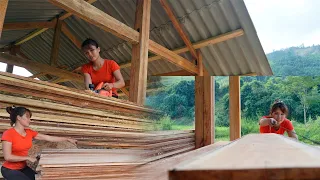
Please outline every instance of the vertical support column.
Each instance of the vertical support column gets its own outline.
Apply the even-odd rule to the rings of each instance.
[[[0,39],[1,37],[1,36],[3,28],[4,21],[5,17],[8,4],[8,0],[0,0],[0,13],[1,11],[0,16]]]
[[[134,29],[140,32],[140,36],[139,43],[133,45],[132,50],[131,72],[130,77],[130,83],[129,100],[143,106],[146,96],[147,80],[148,58],[149,39],[150,23],[151,0],[137,0],[137,4]]]
[[[13,73],[13,71],[14,65],[8,64],[7,64],[6,68],[6,72]],[[16,49],[13,45],[10,49],[10,54],[16,56]]]
[[[57,66],[59,51],[59,47],[60,43],[61,33],[62,23],[63,21],[58,19],[55,27],[54,37],[52,45],[50,60],[50,65],[53,66]]]
[[[230,76],[229,79],[229,106],[230,126],[230,139],[231,141],[237,139],[241,137],[241,109],[240,90],[240,76]]]
[[[198,61],[197,62],[199,63],[197,63],[199,70],[198,76],[199,75],[200,76],[204,76],[204,70],[202,54],[200,50],[197,50]]]
[[[209,76],[196,76],[195,79],[195,134],[196,148],[199,148],[208,145],[212,144],[214,141],[214,112],[214,78]]]

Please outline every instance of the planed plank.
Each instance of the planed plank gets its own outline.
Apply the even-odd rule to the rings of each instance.
[[[170,179],[174,180],[179,179],[191,180],[201,179],[203,180],[208,179],[212,180],[219,179],[246,179],[251,180],[270,179],[281,180],[298,179],[311,179],[315,180],[320,178],[320,149],[296,141],[287,137],[275,134],[249,134],[223,147],[216,151],[213,150],[185,161],[175,167],[174,170],[170,171]]]

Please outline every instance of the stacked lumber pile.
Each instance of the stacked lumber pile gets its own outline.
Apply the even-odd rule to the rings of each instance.
[[[71,137],[78,140],[78,148],[86,149],[80,153],[91,155],[95,149],[104,149],[107,155],[110,148],[115,149],[133,151],[138,150],[144,152],[144,156],[148,156],[148,162],[153,161],[189,151],[194,149],[194,131],[162,131],[160,132],[150,131],[155,124],[151,119],[157,118],[160,112],[141,106],[137,105],[128,101],[105,97],[95,94],[54,84],[14,75],[7,73],[0,73],[0,133],[9,128],[9,116],[5,110],[5,107],[14,105],[28,107],[33,113],[32,118],[31,128],[41,133],[58,136]],[[40,162],[39,166],[42,174],[39,178],[45,178],[48,173],[56,172],[54,168],[46,165],[56,162],[54,156],[48,156],[45,161]],[[96,160],[102,160],[113,155],[96,156]],[[95,164],[88,164],[87,169],[95,168]],[[64,166],[69,167],[62,161],[56,161]],[[72,157],[80,156],[77,151]],[[145,162],[136,161],[137,165]],[[112,166],[112,169],[122,168]],[[65,168],[67,172],[72,168]],[[132,166],[127,164],[125,161],[125,166]],[[85,170],[80,168],[78,172]],[[84,157],[84,164],[86,158]]]
[[[284,136],[275,134],[249,134],[221,148],[217,151],[212,150],[195,157],[192,157],[175,167],[170,173],[170,179],[175,180],[195,180],[199,179],[204,180],[208,179],[213,180],[228,179],[233,180],[237,179],[264,180],[271,179],[280,180],[306,179],[313,180],[320,179],[320,149],[316,147],[305,144]]]
[[[88,150],[86,149],[77,149],[73,150],[64,150],[60,152],[56,150],[43,150],[40,161],[37,170],[42,173],[37,175],[37,179],[44,179],[48,180],[65,179],[80,179],[98,179],[102,176],[105,178],[118,178],[122,176],[129,176],[128,172],[137,167],[146,163],[148,158],[151,155],[149,151],[135,150],[118,150],[92,149]]]

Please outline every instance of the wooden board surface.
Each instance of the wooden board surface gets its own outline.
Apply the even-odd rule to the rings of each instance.
[[[193,180],[198,179],[252,179],[320,179],[320,149],[315,147],[304,144],[283,136],[274,134],[251,134],[235,141],[224,147],[216,151],[209,152],[193,158],[182,163],[174,168],[170,173],[170,179],[174,180],[178,179],[182,179],[186,180],[191,179]]]

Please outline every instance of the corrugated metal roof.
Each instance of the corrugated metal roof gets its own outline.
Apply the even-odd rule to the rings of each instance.
[[[245,6],[243,0],[168,0],[172,8],[190,39],[194,43],[231,31],[242,28],[246,32],[243,36],[214,45],[210,45],[201,49],[204,59],[204,65],[211,75],[235,75],[251,73],[256,73],[259,75],[271,75],[272,72],[255,30],[253,24]],[[131,61],[131,44],[124,41],[111,34],[104,31],[74,16],[65,20],[71,32],[81,41],[89,37],[97,40],[101,47],[101,55],[106,58],[116,60],[120,65]],[[185,46],[182,40],[172,25],[168,17],[158,0],[153,0],[152,4],[150,30],[151,28],[150,38],[169,49],[175,49]],[[45,63],[49,63],[53,34],[53,30],[49,30],[27,42],[22,45],[21,49],[27,56],[36,61]],[[107,1],[103,0],[99,0],[93,5],[131,27],[133,27],[135,10],[135,0]],[[59,65],[65,65],[72,69],[82,64],[87,62],[79,50],[72,43],[68,38],[63,35],[59,53]],[[171,72],[181,70],[180,68],[165,60],[158,60],[148,63],[148,74],[155,74]],[[42,3],[50,9],[50,11],[42,14],[36,14],[32,21],[48,19],[50,13],[52,17],[62,12],[49,4],[40,0],[31,0],[32,3]],[[26,2],[11,0],[21,9],[13,11],[8,7],[8,15],[20,17],[31,9],[23,8]],[[125,79],[129,79],[130,72],[130,68],[123,68],[122,72]],[[191,53],[183,53],[182,56],[191,60]]]
[[[8,6],[5,19],[5,23],[20,22],[29,22],[42,21],[46,21],[50,20],[63,11],[57,7],[53,5],[47,1],[41,0],[9,0]]]

